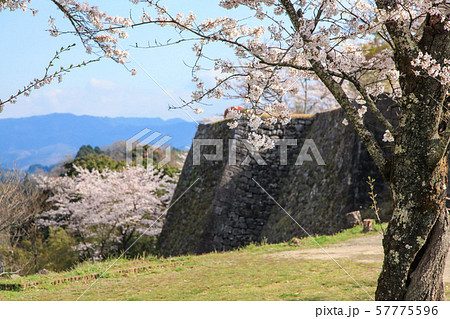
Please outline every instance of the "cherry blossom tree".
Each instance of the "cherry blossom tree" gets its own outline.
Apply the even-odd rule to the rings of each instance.
[[[291,109],[293,109],[295,113],[316,113],[323,110],[335,108],[339,106],[334,98],[328,90],[320,81],[319,81],[306,78],[297,82],[299,82],[300,86],[299,92],[292,98],[287,99],[287,106]]]
[[[47,200],[55,206],[50,210],[41,214],[40,219],[41,226],[50,227],[62,227],[75,236],[79,243],[76,248],[82,257],[92,259],[100,259],[112,254],[128,249],[137,235],[156,236],[161,230],[164,219],[164,210],[173,193],[174,185],[173,181],[150,167],[148,168],[129,166],[118,172],[106,169],[101,173],[95,170],[91,171],[83,168],[76,167],[78,174],[73,178],[67,176],[59,177],[37,176],[36,178],[43,189],[50,190],[53,195]]]
[[[290,121],[283,99],[287,94],[297,94],[296,79],[310,78],[320,80],[327,88],[346,114],[346,121],[352,125],[391,188],[393,203],[393,215],[383,239],[385,257],[376,293],[377,300],[444,300],[443,273],[449,246],[448,228],[449,218],[445,205],[447,190],[447,149],[450,139],[449,112],[448,108],[450,11],[445,1],[404,1],[400,0],[350,1],[343,2],[328,0],[293,1],[287,0],[222,0],[219,5],[230,10],[242,6],[254,13],[254,18],[261,20],[261,25],[252,27],[248,21],[224,17],[197,22],[194,15],[171,14],[160,2],[148,1],[148,5],[156,11],[151,14],[144,12],[141,24],[155,24],[172,27],[180,31],[180,41],[194,41],[193,51],[199,59],[192,69],[198,87],[189,103],[198,102],[207,97],[241,97],[252,111],[235,115],[248,116],[251,128],[255,129],[265,122]],[[201,69],[200,61],[212,61],[205,53],[207,45],[217,42],[225,44],[234,51],[236,59],[214,58],[214,68],[221,73],[213,87],[206,88],[204,84],[196,75]],[[376,106],[376,98],[387,90],[385,83],[389,83],[388,93],[399,106],[399,124],[395,127]],[[373,113],[386,130],[382,146],[375,138],[369,127],[365,125],[363,117],[367,111]],[[376,34],[389,46],[367,59],[360,44],[372,40]],[[259,146],[268,147],[274,144],[267,138],[252,132],[250,139]],[[389,157],[384,149],[391,144],[394,149],[393,157]],[[365,81],[367,73],[376,74],[376,81]],[[263,120],[262,113],[270,114]]]
[[[353,126],[391,189],[393,204],[393,215],[383,239],[385,257],[376,293],[377,300],[444,300],[443,273],[449,246],[449,218],[446,203],[448,166],[447,157],[450,138],[448,87],[450,80],[450,5],[442,0],[423,1],[415,0],[348,0],[344,2],[333,0],[221,0],[218,5],[229,10],[229,16],[198,21],[194,13],[174,13],[164,6],[162,1],[142,1],[139,15],[132,18],[113,18],[86,3],[79,3],[73,0],[52,0],[71,22],[75,29],[64,32],[52,26],[53,35],[71,32],[78,36],[89,52],[97,52],[124,64],[127,54],[117,48],[117,39],[126,36],[123,32],[126,27],[142,27],[153,25],[173,28],[179,32],[180,38],[163,44],[156,42],[155,47],[191,41],[196,59],[192,69],[193,79],[197,86],[191,101],[186,101],[181,107],[191,107],[207,98],[241,98],[248,108],[248,112],[236,112],[235,117],[248,117],[251,128],[256,129],[264,123],[289,122],[290,116],[285,102],[288,95],[295,96],[299,91],[298,81],[307,78],[319,81],[326,87],[346,114],[345,122]],[[388,93],[398,106],[399,124],[394,126],[377,107],[376,100],[381,93]],[[382,144],[375,139],[372,130],[364,124],[364,113],[372,112],[386,131]],[[371,41],[376,35],[388,46],[367,58],[361,44]],[[217,43],[227,46],[233,52],[229,57],[208,57],[208,47]],[[202,71],[210,66],[217,74],[214,85],[208,87],[201,78]],[[253,132],[249,138],[258,146],[273,147],[273,140]],[[232,18],[236,8],[249,12],[250,19]],[[2,6],[11,8],[27,1],[1,1]],[[393,147],[393,156],[389,157],[385,151],[386,146]],[[238,122],[231,122],[230,127],[236,126]]]
[[[381,0],[369,1],[351,0],[344,2],[329,0],[263,0],[222,0],[219,5],[230,10],[240,7],[249,10],[260,24],[253,27],[249,21],[223,17],[197,22],[194,14],[172,14],[161,2],[147,1],[148,11],[144,11],[135,27],[153,24],[174,28],[180,32],[180,38],[165,45],[188,41],[194,42],[193,49],[197,59],[193,67],[193,78],[198,88],[185,106],[189,106],[206,98],[241,97],[251,110],[245,113],[235,113],[236,117],[247,116],[251,127],[256,130],[262,123],[288,122],[290,117],[283,99],[288,94],[294,95],[298,92],[297,79],[311,78],[322,82],[345,112],[348,122],[353,126],[386,180],[390,184],[393,201],[393,215],[383,239],[385,257],[376,293],[377,300],[444,300],[443,273],[449,246],[448,228],[449,216],[445,206],[448,168],[447,157],[450,132],[448,104],[450,7],[445,1],[425,1]],[[386,91],[386,83],[390,83],[387,93],[398,103],[400,120],[396,128],[376,106],[376,98]],[[367,111],[373,113],[386,130],[382,146],[375,138],[369,127],[365,125],[363,117]],[[213,61],[213,67],[219,74],[213,87],[206,87],[198,75],[202,69],[201,62]],[[360,44],[372,40],[376,34],[388,45],[388,49],[381,50],[367,59]],[[206,55],[208,44],[223,43],[233,50],[235,58],[211,57]],[[274,142],[253,132],[248,138],[258,146],[271,147]],[[393,157],[389,157],[384,149],[391,144],[394,149]],[[376,80],[367,84],[367,73],[376,74]],[[348,85],[353,88],[349,93]]]

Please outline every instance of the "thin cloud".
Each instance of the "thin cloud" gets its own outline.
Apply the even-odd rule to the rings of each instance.
[[[89,83],[92,88],[104,90],[112,90],[118,88],[118,86],[115,82],[107,80],[94,78],[91,78],[89,82]]]

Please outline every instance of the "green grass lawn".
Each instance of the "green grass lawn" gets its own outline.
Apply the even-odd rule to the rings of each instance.
[[[251,245],[241,249],[229,252],[161,259],[150,258],[137,260],[120,260],[110,270],[126,269],[151,265],[152,268],[138,273],[126,274],[112,274],[107,272],[104,277],[99,279],[83,296],[80,300],[370,300],[369,296],[341,269],[331,260],[293,260],[286,258],[273,258],[272,253],[284,251],[313,248],[318,246],[310,239],[303,239],[300,247],[287,244],[263,245]],[[66,273],[52,273],[46,276],[32,276],[19,278],[8,282],[40,281],[45,283],[37,288],[31,288],[21,291],[0,291],[0,300],[76,300],[92,284],[94,280],[65,283],[54,285],[48,284],[54,279],[93,273],[101,273],[112,264],[113,260],[92,264],[84,263]],[[375,263],[357,263],[347,259],[342,259],[338,261],[352,277],[373,297],[376,286],[376,282],[382,261]],[[362,236],[361,228],[356,227],[333,236],[317,236],[315,240],[325,247],[345,240]]]

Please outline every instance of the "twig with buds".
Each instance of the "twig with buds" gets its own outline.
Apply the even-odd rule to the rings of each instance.
[[[369,176],[367,182],[370,188],[369,195],[372,202],[371,208],[373,209],[375,214],[377,218],[378,223],[379,223],[383,233],[384,235],[385,231],[383,228],[381,220],[379,216],[379,208],[377,205],[376,197],[377,195],[374,190],[374,185],[375,179]]]
[[[61,47],[55,54],[46,67],[44,75],[41,79],[36,78],[17,92],[17,93],[12,95],[7,99],[3,101],[0,98],[0,113],[2,110],[4,105],[8,103],[15,104],[17,99],[20,95],[30,96],[32,90],[38,89],[48,84],[52,83],[56,77],[60,83],[62,80],[62,76],[67,73],[74,69],[79,68],[88,64],[99,61],[99,59],[92,60],[78,64],[72,64],[68,67],[60,67],[60,69],[55,71],[51,71],[51,68],[54,67],[54,62],[59,59],[62,54],[71,50],[76,44],[72,44],[66,47]]]

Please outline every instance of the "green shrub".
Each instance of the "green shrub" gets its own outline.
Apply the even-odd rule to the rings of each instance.
[[[117,171],[123,168],[127,164],[123,161],[117,161],[105,155],[101,154],[102,155],[96,154],[89,154],[82,157],[78,157],[71,161],[64,164],[64,168],[68,176],[74,176],[77,174],[76,170],[74,166],[77,166],[88,169],[89,171],[96,170],[100,172],[107,168],[111,170]]]
[[[50,233],[48,239],[44,243],[40,256],[39,260],[40,268],[44,268],[50,270],[57,271],[61,271],[66,270],[70,268],[75,265],[78,261],[78,254],[73,248],[76,244],[75,240],[62,228],[55,230],[49,229]]]

